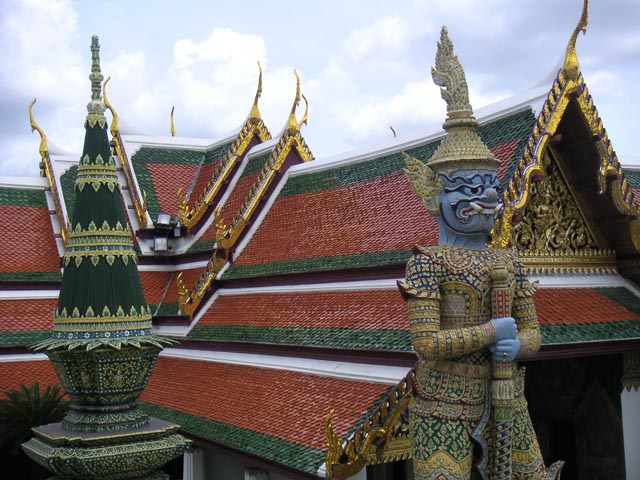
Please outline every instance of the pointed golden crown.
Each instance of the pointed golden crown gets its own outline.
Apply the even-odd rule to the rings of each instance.
[[[435,65],[432,69],[432,77],[435,84],[441,87],[441,95],[447,104],[447,118],[442,126],[447,132],[438,149],[431,158],[429,165],[436,173],[443,172],[450,172],[463,169],[480,170],[497,170],[500,164],[477,134],[476,130],[478,123],[474,116],[469,100],[468,88],[463,67],[453,52],[453,44],[448,35],[447,29],[443,26],[437,50]]]

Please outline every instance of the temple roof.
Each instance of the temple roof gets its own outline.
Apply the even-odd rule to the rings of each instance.
[[[346,158],[338,162],[297,167],[287,177],[286,182],[246,246],[241,246],[232,265],[224,274],[222,280],[317,271],[404,264],[408,260],[411,247],[416,244],[429,245],[437,243],[437,228],[435,220],[426,211],[406,180],[401,153],[406,147],[400,143],[395,148],[380,152],[372,152],[364,158]],[[500,174],[504,184],[515,167],[515,162],[522,150],[535,120],[531,109],[525,109],[480,126],[478,133],[501,162]],[[410,148],[406,148],[407,153],[424,161],[431,156],[439,144],[440,134]],[[279,238],[277,249],[273,245],[272,238]]]
[[[367,413],[367,409],[389,390],[389,384],[349,380],[288,371],[194,360],[160,357],[146,389],[141,397],[146,413],[180,423],[185,431],[206,441],[244,452],[292,469],[315,475],[324,461],[326,445],[323,430],[323,419],[331,408],[340,408],[340,414],[335,423],[345,431],[355,424]],[[251,385],[251,394],[247,396],[247,385]]]

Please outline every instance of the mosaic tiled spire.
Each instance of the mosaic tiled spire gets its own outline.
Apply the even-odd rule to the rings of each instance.
[[[98,36],[92,38],[91,99],[87,106],[86,130],[83,153],[79,165],[75,189],[76,201],[71,220],[71,229],[64,259],[64,270],[58,305],[54,315],[54,326],[52,338],[37,345],[36,350],[85,348],[89,350],[102,346],[120,347],[124,345],[140,346],[146,344],[153,344],[159,347],[170,342],[164,338],[153,335],[150,308],[144,298],[137,266],[137,258],[133,246],[132,233],[128,224],[118,183],[115,162],[110,150],[104,104],[101,97],[102,76],[100,69]]]

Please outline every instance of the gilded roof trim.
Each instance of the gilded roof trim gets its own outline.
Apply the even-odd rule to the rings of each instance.
[[[115,110],[108,100],[106,92],[106,86],[111,77],[108,77],[103,86],[103,91],[104,105],[112,112],[113,120],[110,129],[113,141],[113,147],[117,156],[120,160],[123,168],[123,172],[129,189],[129,193],[133,204],[137,220],[141,229],[147,227],[147,196],[144,190],[140,196],[132,171],[132,167],[125,150],[123,141],[120,134],[118,116]]]
[[[42,161],[40,165],[40,175],[47,178],[50,188],[50,192],[52,197],[57,218],[59,223],[61,236],[65,248],[68,240],[68,233],[70,229],[69,221],[65,217],[65,213],[60,199],[60,195],[57,187],[48,148],[47,138],[44,132],[39,126],[35,120],[33,113],[33,106],[36,102],[35,97],[29,106],[29,112],[30,124],[32,131],[37,131],[40,135],[41,139],[39,149],[39,153],[41,157]]]
[[[257,136],[261,142],[266,142],[272,138],[261,117],[258,107],[258,101],[262,92],[262,68],[258,61],[260,74],[256,93],[249,116],[240,131],[236,139],[228,150],[217,169],[196,201],[194,207],[189,207],[182,189],[178,191],[179,219],[180,223],[190,229],[200,221],[221,189],[236,165],[242,159],[253,139]]]
[[[409,459],[411,455],[410,448],[392,449],[394,437],[398,436],[398,429],[402,416],[408,407],[415,373],[413,368],[407,375],[387,396],[378,408],[368,415],[363,424],[343,444],[333,428],[332,419],[335,410],[331,410],[325,419],[325,433],[327,441],[326,468],[328,478],[346,479],[355,475],[368,464],[387,462]],[[385,454],[386,449],[393,450]]]
[[[292,134],[285,130],[280,140],[272,152],[268,160],[258,175],[231,225],[227,226],[219,216],[219,210],[214,211],[215,219],[217,249],[215,249],[209,262],[192,288],[188,289],[184,284],[180,274],[178,278],[179,305],[181,313],[192,318],[200,304],[205,293],[210,288],[218,274],[228,262],[228,251],[235,246],[260,202],[264,197],[274,178],[281,168],[291,152],[294,149],[303,162],[308,162],[314,159],[313,155],[299,131]]]

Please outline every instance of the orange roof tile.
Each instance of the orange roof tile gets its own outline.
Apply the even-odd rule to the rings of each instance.
[[[52,330],[53,326],[53,314],[57,306],[58,301],[56,297],[52,299],[32,299],[10,300],[0,300],[0,332],[37,331]]]
[[[173,272],[163,271],[139,271],[142,286],[146,301],[150,304],[157,304],[161,302],[167,288],[167,285],[172,279]]]
[[[334,425],[337,432],[347,432],[372,404],[388,390],[389,386],[279,370],[173,358],[160,357],[147,387],[141,396],[141,400],[199,417],[232,425],[320,450],[325,450],[324,418],[332,407],[338,412],[334,418]]]
[[[160,208],[161,212],[170,214],[173,218],[178,216],[178,201],[177,192],[181,187],[187,192],[190,190],[193,179],[198,169],[198,165],[155,164],[149,163],[147,167],[152,180],[155,192]]]
[[[199,326],[216,325],[232,325],[258,327],[346,328],[359,329],[388,329],[407,330],[409,326],[405,303],[398,290],[382,290],[326,292],[296,293],[262,293],[239,295],[224,295],[218,298],[214,304],[204,315],[198,323]]]
[[[278,198],[247,246],[234,263],[236,266],[283,262],[294,260],[409,249],[416,244],[428,245],[438,243],[438,230],[436,220],[429,215],[411,188],[403,172],[392,175],[354,184],[340,188]]]
[[[59,272],[61,263],[54,237],[49,210],[45,208],[39,208],[14,205],[15,206],[0,205],[0,217],[4,234],[4,249],[11,255],[4,255],[0,267],[0,273],[21,272]]]
[[[4,398],[4,392],[10,390],[18,388],[21,384],[30,385],[35,382],[39,382],[40,386],[52,385],[56,385],[60,384],[59,380],[53,369],[51,363],[47,360],[36,360],[32,361],[8,362],[0,362],[0,398]]]
[[[632,312],[594,289],[582,288],[578,289],[541,289],[536,292],[535,301],[540,325],[570,325],[603,323],[612,323],[633,320],[640,321],[640,316]],[[637,298],[635,303],[640,303]]]

